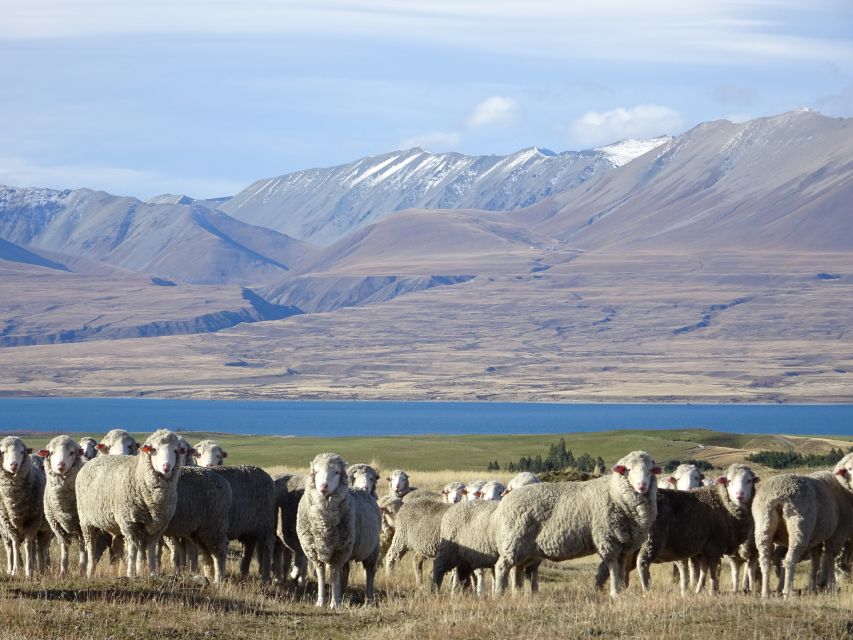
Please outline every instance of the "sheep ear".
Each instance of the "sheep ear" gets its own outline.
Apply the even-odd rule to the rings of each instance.
[[[95,448],[99,451],[108,451],[109,449],[106,445],[102,443],[98,443]]]
[[[141,447],[141,450],[143,453],[150,454],[153,450],[151,446],[147,444],[146,444]]]
[[[661,467],[657,466],[655,466],[652,470],[652,474],[653,474],[657,475],[662,473],[662,471]]]
[[[463,488],[461,492],[463,495],[467,495],[468,494],[468,490],[465,488]]]
[[[82,447],[78,447],[78,455],[84,455],[84,451],[83,451]]]
[[[49,456],[50,455],[50,451],[46,449],[42,449],[37,452],[37,455],[43,458],[45,458]]]
[[[385,480],[389,482],[391,481],[391,478],[390,477],[386,477]]]
[[[847,469],[843,467],[840,467],[835,473],[835,474],[845,478],[847,478],[849,474]]]
[[[510,493],[510,489],[506,489],[501,493],[501,497],[505,497],[506,496]]]
[[[226,451],[222,451],[222,458],[224,459],[228,457],[228,453]]]
[[[187,449],[182,447],[179,450],[180,455],[186,455],[187,453]]]
[[[187,455],[191,457],[196,457],[199,455],[198,452],[195,448],[191,447],[187,450]]]
[[[477,498],[479,498],[483,495],[481,491],[475,491],[473,495]]]
[[[755,476],[753,478],[753,482],[755,483],[759,482],[760,478],[761,477]]]
[[[716,484],[718,484],[722,486],[727,486],[728,482],[727,478],[725,476],[721,476],[716,479]]]
[[[700,473],[700,480],[704,480],[705,479],[705,475],[702,473]]]
[[[27,449],[26,447],[26,453],[28,454],[32,454],[33,452],[33,448],[28,447]]]
[[[140,450],[140,446],[139,443],[134,443],[133,447],[135,448],[137,452]]]
[[[667,482],[675,484],[677,481],[675,477],[674,476],[670,476],[667,480]]]
[[[612,466],[612,471],[620,475],[624,475],[626,473],[627,469],[624,465],[618,464],[613,467]]]

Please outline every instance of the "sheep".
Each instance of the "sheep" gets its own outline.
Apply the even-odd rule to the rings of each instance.
[[[390,476],[385,479],[390,483],[389,494],[399,498],[403,498],[406,495],[416,490],[416,487],[411,487],[408,474],[404,471],[400,469],[394,469]]]
[[[782,593],[786,598],[792,594],[794,568],[804,553],[810,551],[812,564],[809,580],[809,591],[814,591],[818,583],[831,590],[835,586],[834,563],[853,533],[853,453],[849,453],[837,463],[832,472],[820,472],[808,475],[782,474],[772,477],[765,482],[757,493],[752,506],[752,513],[755,523],[755,539],[762,576],[762,597],[768,597],[770,592],[769,582],[774,542],[788,548],[783,561],[784,580]]]
[[[467,500],[471,501],[479,499],[477,494],[482,488],[486,484],[486,480],[473,480],[466,485],[466,494]]]
[[[231,487],[232,497],[227,534],[228,539],[241,541],[244,548],[240,566],[241,575],[245,578],[248,574],[253,553],[257,549],[261,580],[265,582],[269,580],[276,539],[276,505],[275,488],[272,478],[260,468],[248,465],[240,466],[217,466],[207,467],[224,477]]]
[[[37,453],[31,453],[30,456],[33,467],[41,472],[45,472],[44,459]]]
[[[349,561],[361,561],[366,573],[366,598],[369,603],[374,600],[374,578],[379,555],[380,512],[376,501],[366,492],[349,489],[345,462],[337,453],[318,454],[311,463],[310,478],[297,510],[297,532],[302,547],[315,566],[318,585],[317,607],[326,605],[326,568],[331,572],[331,608],[340,608],[345,579],[346,566]]]
[[[492,480],[485,483],[479,490],[475,492],[475,498],[479,500],[494,501],[500,501],[507,487],[500,482]]]
[[[538,476],[530,472],[521,472],[510,480],[502,495],[504,497],[514,490],[526,486],[533,484],[537,484],[541,482]]]
[[[610,594],[615,597],[622,589],[626,563],[646,539],[657,514],[657,480],[655,474],[660,472],[649,453],[636,450],[620,459],[609,476],[583,482],[541,483],[511,493],[498,504],[493,518],[499,558],[495,566],[495,593],[502,594],[507,586],[510,567],[525,567],[545,559],[560,561],[597,553],[607,565],[611,581]],[[603,586],[603,580],[598,577],[596,587]]]
[[[106,455],[98,457],[83,466],[78,473],[76,484],[76,501],[81,530],[87,552],[87,576],[93,577],[97,561],[95,546],[99,532],[124,539],[127,547],[126,569],[129,579],[142,572],[144,557],[143,553],[147,553],[150,573],[156,574],[158,569],[157,542],[173,517],[177,503],[177,486],[181,471],[179,439],[172,431],[162,429],[156,431],[147,438],[138,456]]]
[[[283,576],[286,567],[292,563],[291,578],[298,583],[304,582],[307,574],[307,559],[300,544],[296,529],[297,509],[305,489],[307,478],[304,474],[281,473],[274,477],[274,487],[279,520],[278,530],[287,553],[277,562],[277,572]]]
[[[702,487],[705,476],[697,466],[693,464],[680,464],[667,479],[659,483],[659,489],[664,489],[686,491]],[[714,483],[712,479],[711,485]]]
[[[460,482],[450,482],[444,486],[441,493],[445,501],[450,504],[455,504],[465,499],[466,492],[465,485]]]
[[[213,562],[213,581],[220,584],[224,578],[228,541],[229,516],[232,502],[232,489],[227,479],[212,469],[191,466],[182,468],[177,486],[177,505],[173,516],[162,535],[174,538],[190,539]],[[172,547],[173,567],[179,568],[178,555],[179,545]]]
[[[724,475],[718,478],[714,487],[704,487],[691,491],[659,490],[657,496],[658,516],[637,555],[636,562],[643,590],[647,592],[649,585],[649,565],[654,562],[679,561],[681,594],[685,594],[688,588],[687,559],[696,558],[699,566],[699,574],[696,586],[696,593],[702,590],[707,576],[710,575],[710,590],[717,593],[719,562],[725,554],[734,554],[747,539],[752,529],[752,518],[750,508],[754,494],[754,488],[759,479],[750,468],[739,464],[732,464]]]
[[[441,522],[444,515],[452,505],[439,494],[435,500],[424,499],[407,503],[403,499],[401,507],[393,513],[393,537],[386,556],[386,575],[390,576],[394,564],[405,556],[408,551],[413,551],[416,581],[419,586],[423,583],[422,571],[424,559],[436,557],[441,539]],[[390,515],[391,511],[383,509],[384,516]]]
[[[207,439],[196,444],[194,448],[196,452],[193,457],[194,463],[199,466],[205,467],[220,466],[225,464],[228,454],[217,442]]]
[[[403,499],[397,498],[392,495],[386,495],[379,499],[379,505],[382,518],[380,533],[380,557],[384,557],[390,547],[395,533],[396,521],[396,515],[404,503]]]
[[[89,461],[95,458],[98,452],[97,445],[98,444],[96,440],[90,437],[84,437],[77,443],[83,452],[82,457],[84,463]]]
[[[377,485],[379,476],[375,469],[367,464],[361,463],[348,466],[348,476],[349,486],[355,489],[359,489],[365,491],[373,497],[378,499],[377,490]]]
[[[45,487],[45,474],[34,467],[30,457],[31,451],[18,436],[8,436],[0,440],[0,463],[3,467],[0,471],[0,528],[6,549],[8,572],[12,575],[17,575],[21,562],[21,550],[24,554],[23,565],[26,577],[31,577],[35,566],[39,535],[45,525],[43,499]]]
[[[69,549],[72,539],[76,539],[79,545],[79,568],[82,574],[86,567],[86,554],[77,510],[76,495],[76,482],[78,474],[85,462],[83,451],[69,435],[62,435],[54,438],[38,454],[46,464],[46,485],[44,495],[44,516],[50,528],[60,543],[60,575],[66,575],[69,561]]]
[[[126,431],[122,429],[113,429],[107,433],[101,441],[96,447],[99,453],[106,455],[136,455],[139,450],[139,443]]]

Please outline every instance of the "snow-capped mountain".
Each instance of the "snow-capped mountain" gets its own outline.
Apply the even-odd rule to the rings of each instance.
[[[651,140],[625,141],[597,150],[558,153],[533,147],[505,156],[469,156],[457,153],[436,154],[417,148],[368,157],[340,166],[307,170],[258,181],[219,207],[228,214],[250,224],[267,227],[296,238],[323,245],[330,244],[352,231],[401,209],[473,209],[504,211],[526,207],[552,195],[570,189],[595,175],[612,171],[617,167],[665,142],[669,138],[656,138]]]

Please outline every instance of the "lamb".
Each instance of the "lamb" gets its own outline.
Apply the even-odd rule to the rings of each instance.
[[[240,567],[241,575],[245,578],[248,574],[253,554],[257,548],[261,580],[265,582],[269,580],[276,538],[276,503],[274,483],[271,477],[260,468],[248,465],[240,466],[217,466],[207,467],[224,477],[231,487],[232,497],[227,534],[229,540],[239,540],[243,545],[244,549]]]
[[[122,429],[113,429],[107,433],[101,441],[96,447],[99,453],[106,455],[136,455],[139,450],[139,443],[126,431]]]
[[[274,481],[274,487],[279,519],[278,530],[287,552],[277,564],[282,565],[277,571],[283,577],[285,568],[292,563],[291,577],[299,583],[305,580],[307,573],[307,560],[299,540],[296,529],[297,509],[305,489],[307,478],[304,474],[283,473],[275,476]]]
[[[225,464],[225,460],[229,455],[217,442],[207,439],[196,444],[194,448],[196,452],[193,457],[194,463],[199,466],[205,467],[220,466]]]
[[[609,476],[584,482],[540,483],[511,493],[496,506],[493,523],[499,558],[495,566],[496,577],[495,592],[500,595],[507,587],[510,567],[525,567],[546,559],[558,561],[580,557],[597,552],[609,570],[611,596],[616,596],[622,589],[627,562],[645,541],[657,515],[657,482],[655,474],[660,472],[649,453],[636,450],[620,459]],[[596,587],[604,584],[599,576]]]
[[[424,559],[436,557],[441,541],[441,527],[442,517],[452,505],[440,496],[433,500],[425,499],[408,503],[402,500],[402,505],[395,511],[383,508],[383,516],[387,518],[393,512],[393,537],[386,556],[386,575],[390,576],[394,564],[405,556],[406,552],[413,551],[416,581],[419,586],[423,583],[422,571]]]
[[[51,530],[59,541],[60,549],[60,575],[66,575],[69,561],[69,549],[72,539],[76,539],[79,546],[79,567],[82,574],[86,567],[86,554],[77,510],[76,495],[76,482],[78,473],[84,465],[84,452],[70,436],[62,435],[54,438],[38,454],[46,464],[46,486],[44,496],[44,516]]]
[[[345,461],[335,453],[318,454],[311,463],[310,478],[298,507],[297,518],[297,532],[302,548],[315,565],[318,584],[317,607],[326,605],[326,568],[331,573],[331,608],[340,608],[345,582],[346,566],[349,561],[361,561],[366,573],[366,597],[369,602],[374,599],[374,578],[379,555],[380,512],[376,501],[365,492],[349,489]]]
[[[7,567],[11,575],[17,575],[21,563],[21,551],[23,551],[23,566],[26,577],[31,577],[35,566],[39,535],[45,525],[43,500],[45,487],[45,474],[32,466],[31,451],[18,436],[8,436],[0,440],[0,463],[2,467],[0,474],[0,528],[7,554]]]
[[[701,487],[705,478],[699,467],[693,464],[680,464],[664,482],[659,483],[659,488],[664,489],[686,491]]]
[[[375,469],[367,464],[361,463],[348,466],[348,479],[350,487],[365,491],[378,500],[377,487],[379,476]]]
[[[460,482],[450,482],[444,486],[441,493],[445,501],[450,504],[454,504],[462,501],[465,497],[466,492],[465,485]]]
[[[658,490],[658,516],[637,555],[636,562],[643,590],[647,592],[649,585],[649,565],[654,562],[679,561],[681,593],[685,594],[688,588],[687,559],[694,558],[698,560],[699,574],[696,586],[697,593],[702,590],[707,576],[710,575],[710,591],[718,591],[719,564],[722,556],[734,554],[747,539],[752,529],[752,519],[750,508],[754,494],[754,488],[759,479],[750,468],[739,464],[732,464],[724,476],[718,477],[716,487],[704,487],[691,491]]]
[[[89,461],[95,458],[98,452],[96,440],[90,437],[85,437],[80,440],[78,444],[83,453],[82,455],[84,463]]]
[[[504,497],[514,490],[528,485],[541,483],[541,481],[536,475],[530,472],[522,472],[511,479],[502,495]]]
[[[142,573],[144,557],[143,553],[147,553],[150,573],[156,574],[158,569],[157,543],[173,517],[177,503],[177,485],[181,472],[179,439],[172,431],[162,429],[156,431],[147,438],[138,456],[106,455],[98,457],[83,466],[77,474],[76,489],[76,501],[81,530],[87,553],[87,576],[93,577],[97,561],[95,546],[99,532],[124,539],[127,548],[126,561],[128,578]]]
[[[782,474],[769,478],[757,493],[752,506],[752,513],[755,523],[755,539],[762,576],[762,597],[769,597],[769,584],[774,542],[788,548],[782,564],[784,573],[783,597],[791,596],[795,566],[805,552],[811,552],[812,566],[809,579],[809,590],[814,591],[818,583],[830,589],[835,587],[834,563],[853,533],[853,453],[849,453],[837,463],[832,472],[820,472],[808,475]]]
[[[399,498],[403,498],[406,495],[416,490],[416,487],[411,487],[408,474],[404,471],[396,468],[386,480],[390,483],[389,494]]]
[[[473,480],[466,485],[466,495],[468,500],[471,501],[479,499],[477,492],[481,490],[484,485],[486,484],[486,480]]]
[[[479,500],[494,501],[500,501],[506,489],[506,486],[497,481],[492,480],[485,483],[475,494],[475,498]]]
[[[177,505],[173,516],[162,535],[173,538],[173,564],[176,568],[180,567],[177,539],[188,539],[204,552],[205,556],[213,562],[213,581],[220,584],[224,578],[228,541],[229,515],[232,502],[232,489],[227,479],[214,470],[202,467],[182,467],[177,486]]]

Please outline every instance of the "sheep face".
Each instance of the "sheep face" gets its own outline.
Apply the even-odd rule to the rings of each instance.
[[[340,456],[333,454],[320,454],[312,461],[310,473],[312,483],[315,489],[323,496],[329,496],[333,494],[342,486],[347,486],[346,464]]]
[[[486,482],[482,480],[476,480],[471,482],[465,487],[466,495],[468,501],[473,501],[478,500],[482,498],[482,489]]]
[[[727,493],[730,500],[737,505],[744,506],[750,505],[755,491],[755,485],[759,479],[749,467],[737,464],[733,464],[729,468],[726,475],[718,478],[717,483],[726,487]]]
[[[38,452],[42,459],[47,462],[50,472],[59,475],[64,476],[74,467],[82,452],[78,445],[68,436],[59,436],[52,439],[45,448]]]
[[[444,487],[442,493],[446,502],[450,504],[454,504],[460,502],[465,498],[466,490],[464,484],[457,482],[452,482]]]
[[[622,458],[612,469],[614,473],[625,478],[635,492],[641,495],[645,495],[652,486],[656,486],[656,481],[655,474],[659,474],[661,470],[654,462],[648,453],[640,451],[635,451]]]
[[[223,465],[228,455],[226,451],[217,443],[211,440],[204,440],[196,445],[194,449],[196,453],[193,457],[198,465],[202,467],[211,467]]]
[[[834,473],[837,480],[849,491],[853,492],[853,453],[849,453],[838,462],[834,468]]]
[[[0,457],[2,460],[2,467],[3,471],[11,475],[15,475],[24,465],[25,459],[32,453],[32,449],[27,447],[19,437],[13,436],[6,436],[0,443]]]
[[[505,488],[501,483],[494,481],[489,481],[483,485],[483,486],[479,491],[479,499],[489,501],[500,501]]]
[[[107,433],[100,443],[96,447],[100,453],[108,455],[136,455],[139,450],[139,445],[136,441],[127,431],[120,429],[114,429]]]
[[[678,466],[670,480],[675,479],[675,489],[682,491],[686,491],[698,488],[702,486],[702,482],[704,475],[696,465],[690,464],[684,464]]]
[[[185,438],[178,436],[179,447],[180,455],[180,466],[182,467],[194,464],[193,459],[196,454],[197,456],[197,451],[189,445]]]
[[[36,453],[30,454],[32,466],[44,472],[44,459]]]
[[[80,441],[79,445],[82,452],[83,457],[87,460],[91,460],[96,456],[97,452],[97,443],[94,439],[90,438],[85,438]]]
[[[349,478],[350,486],[355,489],[364,491],[369,494],[375,494],[376,486],[378,479],[378,475],[372,467],[364,464],[360,464],[349,468]]]
[[[186,456],[186,449],[182,450],[178,436],[168,430],[158,430],[146,440],[140,451],[149,458],[149,462],[155,473],[167,480],[171,479],[181,465],[181,456]]]
[[[390,492],[397,495],[407,490],[409,486],[409,478],[405,471],[397,469],[393,471],[391,475],[387,479],[390,484]]]

